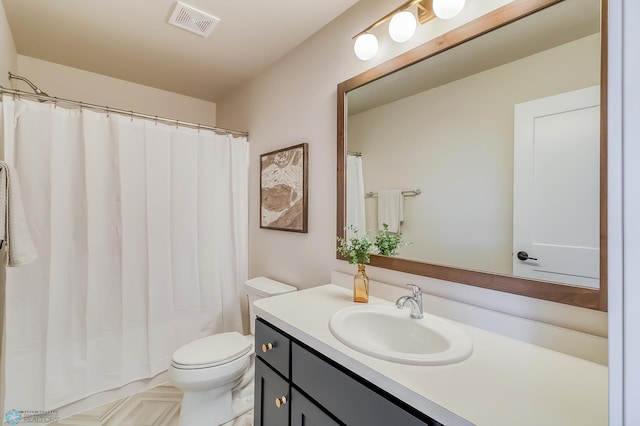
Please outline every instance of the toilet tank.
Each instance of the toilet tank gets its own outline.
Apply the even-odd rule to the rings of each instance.
[[[247,293],[249,305],[250,326],[251,334],[255,334],[255,316],[253,304],[256,300],[264,298],[292,292],[297,290],[297,288],[287,284],[264,277],[258,277],[245,281],[245,290]]]

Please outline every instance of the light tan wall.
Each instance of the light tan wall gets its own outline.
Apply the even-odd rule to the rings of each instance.
[[[6,16],[2,2],[0,2],[0,84],[4,87],[10,87],[8,76],[8,71],[15,72],[17,59],[16,49],[9,25]]]
[[[387,189],[422,189],[421,196],[405,198],[403,232],[405,239],[414,243],[400,250],[402,257],[479,270],[512,274],[513,148],[513,113],[515,104],[599,84],[600,36],[596,34],[537,54],[350,117],[348,121],[349,149],[362,152],[365,192]],[[370,198],[366,200],[367,226],[375,235],[377,228],[377,198]]]
[[[218,124],[223,127],[247,129],[250,133],[251,150],[250,171],[249,273],[251,277],[263,275],[304,288],[329,283],[331,270],[354,273],[354,267],[335,258],[336,219],[336,88],[337,84],[397,55],[491,9],[508,2],[469,0],[461,16],[451,21],[435,20],[433,26],[421,26],[413,39],[406,45],[393,44],[385,34],[383,26],[375,31],[380,40],[379,55],[370,62],[362,62],[353,55],[352,37],[373,22],[398,6],[396,0],[360,0],[357,4],[275,63],[258,77],[246,84],[218,103]],[[309,142],[309,234],[259,229],[259,154],[300,143]],[[464,302],[600,335],[606,335],[606,314],[474,287],[376,268],[368,267],[371,277],[379,281],[399,285],[411,282],[422,286],[427,292]]]
[[[250,276],[267,275],[305,288],[329,282],[331,270],[335,267],[336,143],[336,84],[446,31],[510,1],[506,0],[472,1],[456,22],[439,20],[432,26],[420,26],[414,38],[404,45],[392,42],[381,25],[377,33],[380,41],[379,54],[373,61],[362,62],[353,55],[352,37],[373,22],[398,6],[396,0],[360,0],[358,3],[289,53],[258,77],[218,103],[218,124],[224,127],[248,129],[251,146],[250,181],[250,262]],[[259,154],[302,142],[309,142],[309,234],[301,234],[259,229]]]
[[[13,38],[6,16],[2,2],[0,2],[0,86],[7,88],[11,88],[11,84],[7,74],[10,72],[16,73],[17,63],[17,53]],[[0,158],[3,158],[3,141],[0,134]]]
[[[26,77],[42,90],[52,96],[74,100],[152,115],[209,125],[216,125],[216,104],[206,101],[98,74],[18,54],[17,69],[16,74]],[[31,90],[24,82],[14,82],[14,88],[29,91]]]

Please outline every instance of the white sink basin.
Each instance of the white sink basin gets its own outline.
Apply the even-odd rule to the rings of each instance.
[[[360,305],[346,308],[334,313],[329,324],[332,334],[344,344],[358,351],[377,358],[400,363],[416,365],[441,365],[459,362],[469,357],[472,352],[472,343],[466,334],[452,323],[435,316],[425,313],[423,319],[414,319],[409,317],[409,309],[399,309],[394,306],[372,305]]]

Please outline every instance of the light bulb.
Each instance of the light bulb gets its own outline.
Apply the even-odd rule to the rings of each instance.
[[[403,11],[394,15],[389,22],[389,36],[396,42],[405,42],[411,38],[414,35],[417,25],[415,16],[410,11]]]
[[[450,19],[454,17],[460,13],[463,8],[465,4],[465,0],[433,0],[432,7],[435,14],[438,18],[443,19]]]
[[[378,47],[378,41],[376,37],[372,34],[365,33],[357,37],[354,44],[354,51],[357,57],[362,60],[365,61],[372,59],[376,55]]]

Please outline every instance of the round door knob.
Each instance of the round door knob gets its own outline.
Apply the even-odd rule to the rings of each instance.
[[[284,395],[279,398],[276,398],[275,403],[276,407],[279,408],[287,403],[287,399]]]
[[[273,349],[273,345],[270,341],[269,343],[263,343],[261,347],[263,352],[265,353],[272,349]]]
[[[531,260],[539,260],[536,258],[530,257],[527,252],[523,251],[519,251],[517,254],[517,258],[522,261]]]

